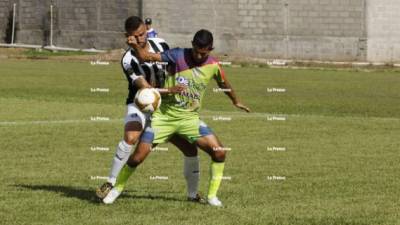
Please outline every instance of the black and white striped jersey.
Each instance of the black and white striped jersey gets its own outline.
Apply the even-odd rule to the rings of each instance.
[[[121,63],[122,68],[125,75],[128,81],[128,88],[129,92],[128,96],[126,100],[126,104],[130,104],[134,101],[134,97],[138,89],[134,84],[134,81],[140,76],[144,76],[148,83],[154,87],[163,87],[164,83],[165,77],[166,66],[161,63],[151,62],[140,63],[136,56],[135,52],[132,48],[128,48],[122,58]],[[148,43],[150,47],[149,51],[153,53],[162,52],[168,50],[169,48],[168,44],[164,40],[160,38],[148,38]]]

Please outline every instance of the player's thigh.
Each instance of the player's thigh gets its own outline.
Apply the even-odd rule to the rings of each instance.
[[[141,141],[142,142],[152,143],[156,144],[165,143],[169,140],[176,131],[178,122],[172,120],[168,117],[162,114],[157,114],[156,112],[153,116],[151,123],[149,123],[148,127],[147,125],[142,136]]]
[[[133,104],[128,104],[127,107],[127,112],[125,117],[124,138],[125,142],[132,145],[136,143],[140,136],[142,131],[145,126],[148,119],[149,115],[142,112]]]
[[[125,124],[124,133],[124,141],[129,144],[132,145],[136,143],[140,136],[142,132],[142,124],[138,122],[134,121],[132,121]]]
[[[198,118],[194,117],[189,119],[181,120],[177,132],[180,136],[192,143],[196,142],[199,138],[212,134],[213,134],[212,130],[202,121]]]
[[[174,134],[170,139],[169,141],[179,149],[185,156],[190,157],[197,156],[198,152],[197,153],[197,148],[195,143],[190,143],[189,141],[182,137],[177,134]]]
[[[218,138],[215,134],[208,134],[210,135],[203,136],[197,139],[196,142],[197,146],[199,147],[210,155],[213,160],[218,162],[222,162],[224,161],[226,156],[226,152],[222,144]]]

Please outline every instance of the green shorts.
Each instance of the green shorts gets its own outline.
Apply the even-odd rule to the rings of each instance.
[[[171,137],[175,134],[177,134],[187,140],[191,143],[195,142],[198,138],[212,134],[213,134],[211,130],[204,122],[200,120],[198,116],[189,117],[183,118],[172,117],[158,111],[154,113],[150,123],[149,122],[141,137],[141,142],[159,144],[168,142]]]

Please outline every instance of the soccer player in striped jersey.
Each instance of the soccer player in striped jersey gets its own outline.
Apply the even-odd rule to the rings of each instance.
[[[127,107],[127,112],[125,118],[124,137],[117,146],[116,153],[113,160],[108,180],[100,187],[96,189],[96,194],[99,198],[103,199],[112,188],[121,169],[128,159],[133,146],[138,140],[146,124],[150,117],[150,114],[141,112],[134,103],[134,97],[137,91],[142,88],[153,87],[161,88],[164,85],[165,71],[162,65],[158,63],[141,62],[137,57],[134,49],[129,48],[125,53],[121,61],[121,65],[128,82],[128,87],[129,93],[126,101]],[[195,145],[176,135],[169,141],[184,153],[185,157],[184,164],[184,173],[188,186],[188,190],[193,190],[197,192],[199,175],[199,161],[197,155],[197,149]],[[125,28],[128,36],[132,36],[136,38],[139,45],[149,52],[154,53],[162,52],[169,49],[165,41],[159,38],[146,39],[146,29],[142,20],[138,17],[133,16],[128,18],[125,23]],[[159,89],[161,94],[172,93],[179,93],[186,88],[182,85],[175,85],[177,86]],[[196,194],[187,200],[196,201],[201,201],[201,197]]]
[[[210,80],[215,79],[219,87],[230,91],[224,93],[231,99],[234,106],[249,113],[250,109],[242,104],[236,96],[233,90],[217,60],[209,55],[213,48],[213,38],[212,33],[206,30],[200,30],[195,35],[192,42],[192,48],[188,49],[176,48],[160,53],[150,53],[140,46],[139,46],[134,38],[128,36],[128,42],[137,52],[139,57],[145,61],[160,61],[169,63],[171,75],[166,78],[165,87],[172,87],[176,85],[184,85],[188,88],[182,92],[163,96],[163,103],[160,109],[153,113],[151,127],[147,127],[144,132],[140,142],[117,178],[116,185],[105,198],[105,203],[113,203],[122,192],[129,177],[138,165],[143,161],[154,145],[168,141],[172,136],[177,134],[182,137],[195,144],[210,155],[211,159],[209,184],[207,198],[208,203],[213,206],[222,206],[221,201],[217,198],[217,193],[222,179],[226,154],[226,151],[222,144],[210,128],[199,119],[199,113],[203,96],[207,86]]]

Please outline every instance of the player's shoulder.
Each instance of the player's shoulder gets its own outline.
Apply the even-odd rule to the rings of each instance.
[[[158,37],[152,37],[147,39],[149,40],[147,41],[152,41],[158,44],[164,43],[168,43],[163,39]]]
[[[121,61],[122,65],[129,65],[133,63],[131,62],[139,63],[139,61],[136,56],[134,50],[132,48],[128,48],[125,52],[123,56]]]
[[[185,51],[188,49],[177,47],[170,49],[169,50],[164,53],[166,53],[170,55],[172,55],[176,57],[183,57],[185,53]]]
[[[170,48],[168,44],[164,39],[156,37],[152,37],[147,39],[150,44],[154,50],[155,46],[157,47],[159,51],[163,52],[169,50]]]
[[[215,64],[219,64],[220,61],[218,60],[219,59],[214,56],[209,55],[211,56],[208,57],[208,61],[211,63]]]
[[[214,56],[212,56],[210,55],[206,61],[205,64],[210,64],[218,66],[220,65],[220,61]]]

